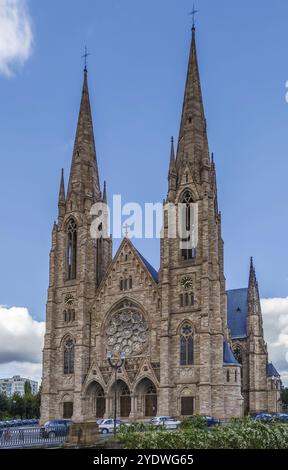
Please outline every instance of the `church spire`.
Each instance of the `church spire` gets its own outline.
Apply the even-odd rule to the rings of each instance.
[[[248,331],[254,335],[263,335],[263,321],[262,317],[260,297],[256,273],[253,260],[251,256],[250,263],[249,281],[248,290],[248,315],[250,318],[250,320],[248,319],[249,326]]]
[[[61,173],[60,186],[59,190],[58,205],[58,211],[59,217],[63,217],[65,214],[65,207],[66,203],[65,198],[65,192],[64,175],[64,171],[62,167]]]
[[[180,129],[179,134],[179,138],[177,154],[177,169],[185,161],[192,163],[193,167],[198,162],[207,163],[209,160],[209,153],[207,136],[206,131],[206,122],[203,103],[200,79],[197,56],[196,41],[196,35],[195,26],[193,23],[192,33],[192,37],[186,82]]]
[[[92,203],[100,199],[101,195],[95,145],[92,117],[90,103],[87,75],[87,68],[85,65],[84,72],[84,78],[80,108],[77,127],[72,160],[70,175],[67,194],[67,200],[70,200],[72,194],[76,195],[76,199],[82,198],[82,203],[84,199],[90,199]]]

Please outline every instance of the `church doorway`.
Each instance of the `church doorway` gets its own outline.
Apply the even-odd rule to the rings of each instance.
[[[138,396],[138,402],[139,406],[137,410],[142,411],[142,417],[146,418],[150,418],[156,416],[157,412],[157,391],[155,386],[151,380],[147,378],[143,378],[138,384],[136,388],[136,392]]]
[[[105,394],[102,386],[97,382],[92,382],[89,386],[87,390],[87,394],[89,407],[89,415],[94,418],[103,418],[105,413]]]
[[[117,407],[117,416],[121,417],[122,418],[128,418],[130,414],[131,410],[131,397],[129,388],[125,382],[119,379],[116,383],[116,387]],[[113,398],[114,400],[115,394],[115,382],[111,390]]]

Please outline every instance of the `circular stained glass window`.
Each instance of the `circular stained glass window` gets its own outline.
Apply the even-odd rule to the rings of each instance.
[[[115,352],[124,352],[126,356],[135,355],[141,355],[148,345],[148,325],[142,313],[136,305],[131,302],[125,301],[120,304],[111,315],[106,332],[106,346],[108,351]]]

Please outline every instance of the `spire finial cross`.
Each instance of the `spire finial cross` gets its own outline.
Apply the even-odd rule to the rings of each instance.
[[[125,238],[128,238],[128,235],[130,226],[126,223],[123,227],[125,230]]]
[[[88,53],[87,46],[85,46],[84,53],[85,54],[81,57],[84,59],[84,71],[87,71],[87,57],[91,55],[92,54]]]
[[[194,30],[195,26],[195,15],[200,11],[195,9],[195,4],[193,4],[193,8],[192,12],[189,13],[190,17],[191,15],[193,19],[193,23],[192,27]]]

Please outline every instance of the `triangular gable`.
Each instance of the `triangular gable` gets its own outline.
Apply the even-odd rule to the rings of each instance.
[[[107,281],[114,267],[116,267],[117,263],[120,259],[121,253],[125,253],[125,246],[127,246],[133,253],[138,260],[144,271],[150,278],[154,285],[158,285],[158,277],[157,272],[150,264],[138,251],[134,246],[130,239],[124,238],[113,259],[108,268],[106,273],[97,290],[100,291],[103,287]]]

